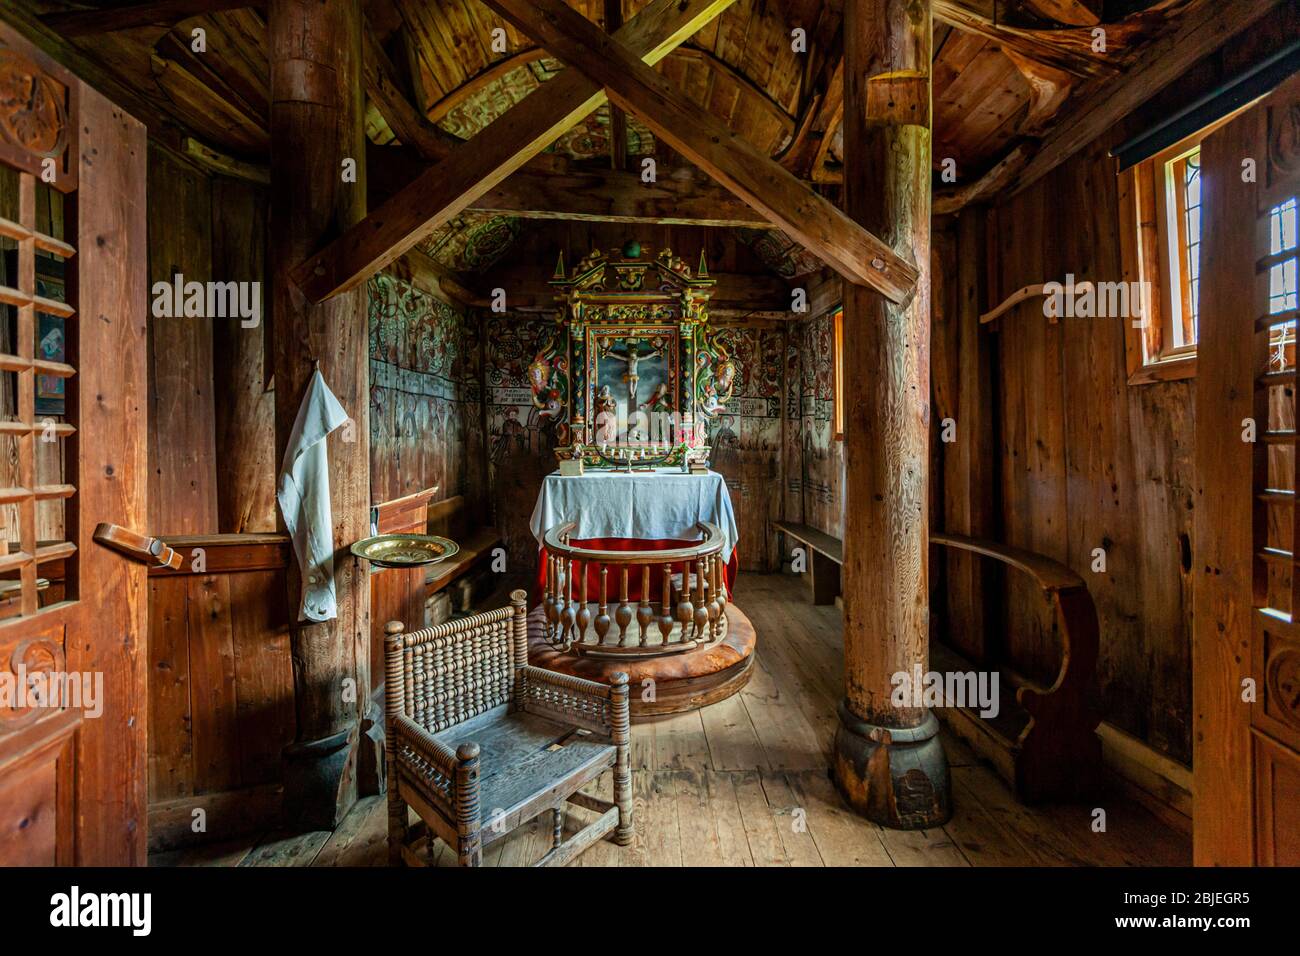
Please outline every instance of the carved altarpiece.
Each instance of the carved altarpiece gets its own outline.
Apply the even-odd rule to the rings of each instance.
[[[562,254],[551,283],[556,290],[556,325],[528,371],[535,404],[542,414],[557,418],[561,426],[557,458],[581,460],[588,467],[610,467],[630,462],[666,466],[707,465],[710,450],[705,437],[705,421],[717,415],[731,396],[736,368],[708,321],[708,304],[714,283],[702,254],[697,272],[666,248],[652,259],[642,257],[639,245],[631,241],[621,253],[592,251],[567,275]]]

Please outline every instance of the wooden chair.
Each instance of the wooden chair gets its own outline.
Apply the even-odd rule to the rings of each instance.
[[[630,731],[627,674],[617,673],[609,686],[527,665],[526,591],[512,592],[510,606],[409,633],[399,621],[387,624],[385,642],[390,863],[424,863],[412,849],[407,806],[414,809],[429,832],[456,848],[460,866],[481,866],[482,849],[549,809],[553,815],[553,847],[536,865],[564,865],[612,830],[614,843],[629,845],[633,834],[629,745]],[[597,820],[564,841],[563,830],[566,802],[601,814]],[[577,791],[612,767],[615,801],[611,803]]]

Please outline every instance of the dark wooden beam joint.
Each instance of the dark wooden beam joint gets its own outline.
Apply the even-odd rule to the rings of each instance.
[[[896,125],[916,125],[928,128],[931,124],[930,109],[930,76],[928,72],[912,71],[897,71],[870,77],[867,82],[867,100],[866,107],[868,120]]]
[[[611,102],[638,116],[655,134],[780,227],[855,284],[873,289],[892,302],[903,302],[911,298],[919,273],[915,265],[896,253],[891,246],[872,234],[716,118],[704,113],[664,77],[649,68],[618,38],[611,37],[561,0],[485,0],[488,6],[570,67],[606,89]]]
[[[154,0],[149,2],[106,8],[45,14],[39,18],[47,27],[64,36],[71,37],[101,34],[150,25],[171,26],[188,18],[218,12],[255,6],[251,0]]]

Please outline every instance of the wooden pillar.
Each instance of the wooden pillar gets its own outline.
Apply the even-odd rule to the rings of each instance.
[[[848,214],[916,264],[921,273],[911,299],[896,306],[874,291],[846,284],[844,297],[845,439],[845,557],[843,579],[846,698],[841,705],[832,765],[832,777],[851,804],[880,825],[910,829],[939,825],[950,816],[950,783],[936,720],[914,696],[899,707],[892,702],[897,675],[928,671],[928,508],[930,193],[930,112],[931,12],[929,0],[847,0],[845,10],[845,207]]]
[[[275,409],[267,351],[269,319],[266,314],[270,293],[266,286],[267,227],[266,190],[258,185],[225,177],[215,177],[212,182],[212,277],[219,282],[259,282],[263,291],[258,324],[253,326],[240,319],[217,319],[213,325],[213,351],[215,411],[219,453],[216,460],[218,521],[218,533],[272,532],[277,528],[275,494],[279,461],[275,454]]]
[[[365,215],[360,0],[270,0],[268,33],[271,56],[271,269],[277,474],[303,397],[316,365],[352,421],[327,438],[334,541],[338,617],[325,623],[295,623],[292,637],[297,733],[284,755],[284,810],[287,824],[308,829],[333,829],[357,799],[357,754],[360,724],[368,698],[369,591],[367,570],[346,552],[351,543],[369,534],[369,508],[367,323],[364,287],[312,306],[288,278],[291,269]],[[302,589],[295,565],[288,575],[288,600],[296,619]],[[356,161],[355,181],[344,181],[346,160]]]

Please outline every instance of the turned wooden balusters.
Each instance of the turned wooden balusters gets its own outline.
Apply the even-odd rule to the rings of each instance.
[[[674,622],[671,604],[671,583],[672,569],[670,564],[666,563],[662,566],[662,597],[661,612],[657,622],[662,636],[662,643],[664,647],[668,645]]]
[[[638,629],[638,641],[641,646],[647,646],[650,626],[655,617],[650,604],[650,565],[641,565],[641,598],[636,614]]]
[[[619,645],[624,646],[629,646],[628,629],[633,616],[632,609],[628,602],[629,588],[628,590],[629,568],[626,564],[621,567],[620,584],[620,602],[615,615],[615,619],[619,629]]]
[[[559,618],[557,600],[557,570],[559,558],[548,555],[543,605],[545,617],[547,621],[547,634],[549,642],[554,643],[558,640],[557,626]]]
[[[600,603],[594,625],[597,637],[597,645],[605,643],[605,638],[610,628],[611,621],[608,611],[607,593],[608,581],[608,567],[600,567]]]
[[[720,635],[722,607],[720,594],[722,590],[720,585],[722,575],[720,558],[716,555],[710,555],[708,559],[709,573],[709,586],[711,599],[708,604],[708,614],[710,641],[716,641]]]
[[[573,638],[572,632],[577,616],[577,612],[573,599],[572,575],[575,562],[570,559],[566,559],[561,574],[561,609],[559,613],[560,637],[564,640],[566,647],[571,645]]]
[[[687,633],[694,614],[694,606],[691,600],[690,577],[690,561],[685,561],[682,566],[682,574],[681,595],[676,608],[676,618],[681,628],[680,641],[687,641]]]
[[[705,629],[709,621],[709,607],[705,599],[706,569],[706,561],[712,557],[700,557],[696,563],[696,576],[695,607],[693,615],[693,622],[694,626],[693,639],[698,641],[705,640]]]
[[[584,563],[581,567],[580,586],[580,604],[577,614],[577,634],[575,639],[577,643],[585,642],[587,631],[592,619],[592,613],[588,604],[588,568]]]

